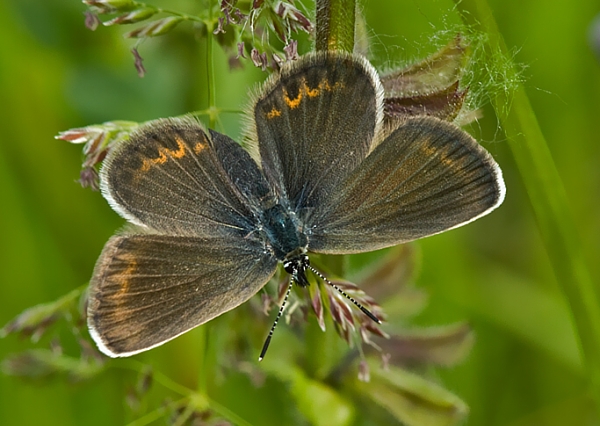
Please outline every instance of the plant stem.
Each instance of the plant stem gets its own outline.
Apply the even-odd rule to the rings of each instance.
[[[492,98],[492,104],[501,122],[528,194],[545,247],[552,264],[556,278],[569,304],[576,331],[580,349],[587,369],[591,388],[599,413],[600,411],[600,295],[590,276],[564,188],[548,147],[526,93],[520,84],[514,94],[500,93]],[[491,62],[500,55],[508,57],[508,50],[500,33],[489,6],[485,0],[455,0],[456,5],[465,23],[472,27],[479,28],[488,35],[487,58]],[[508,112],[505,107],[510,103],[512,107]],[[514,68],[508,72],[516,76]]]
[[[208,96],[209,128],[215,129],[216,119],[216,86],[214,68],[213,48],[214,38],[213,33],[215,22],[213,15],[213,4],[212,0],[209,4],[209,18],[207,23],[206,21],[207,29],[207,36],[206,40],[207,46],[207,77],[209,89],[208,92]]]
[[[354,48],[355,16],[356,12],[356,0],[316,0],[316,50],[320,51],[329,50],[343,50],[348,52],[352,52]]]

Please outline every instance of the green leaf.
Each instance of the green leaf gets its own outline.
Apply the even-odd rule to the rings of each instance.
[[[311,425],[318,426],[341,426],[350,425],[355,415],[354,405],[334,389],[321,382],[314,380],[306,375],[304,371],[290,363],[289,360],[272,357],[261,365],[272,374],[281,380],[288,383],[290,387],[290,392],[300,412],[304,415]]]
[[[409,426],[449,426],[454,425],[462,421],[468,413],[468,407],[460,398],[438,385],[408,371],[392,366],[387,370],[381,368],[376,361],[370,360],[371,382],[363,386],[357,387],[369,398],[384,408],[400,421]]]
[[[427,364],[431,363],[444,366],[450,366],[455,365],[465,359],[474,344],[474,334],[466,322],[436,327],[414,328],[407,330],[402,330],[397,333],[392,333],[390,339],[378,342],[384,353],[389,353],[391,357],[390,361],[394,364],[403,364],[407,362],[416,362],[422,364]]]

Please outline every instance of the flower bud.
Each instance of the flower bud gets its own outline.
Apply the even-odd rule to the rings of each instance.
[[[146,25],[136,29],[124,35],[125,38],[141,38],[152,37],[162,35],[170,31],[179,23],[184,19],[180,17],[171,16],[160,20],[152,21]]]
[[[143,7],[145,8],[136,9],[132,11],[119,16],[103,23],[104,26],[108,26],[125,24],[129,24],[133,23],[140,22],[149,18],[158,12],[156,9],[151,7]]]

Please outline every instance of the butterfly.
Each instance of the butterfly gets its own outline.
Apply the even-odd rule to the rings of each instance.
[[[116,212],[132,224],[108,240],[95,266],[89,289],[88,324],[92,336],[102,352],[113,357],[128,356],[156,347],[236,307],[255,295],[273,276],[279,264],[290,274],[292,282],[306,287],[310,253],[347,254],[371,251],[404,243],[464,225],[492,211],[503,202],[505,191],[501,170],[491,156],[468,134],[454,125],[432,117],[421,116],[384,122],[384,93],[378,74],[365,58],[333,51],[306,55],[272,75],[253,98],[247,150],[226,135],[205,128],[194,118],[162,119],[144,126],[108,154],[100,173],[102,194]],[[266,351],[272,329],[261,355]]]

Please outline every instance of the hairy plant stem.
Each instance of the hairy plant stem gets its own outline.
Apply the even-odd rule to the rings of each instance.
[[[211,129],[215,129],[215,127],[219,112],[216,106],[216,86],[214,66],[214,56],[213,52],[214,42],[214,36],[213,32],[217,23],[217,19],[214,15],[214,9],[216,5],[214,0],[209,0],[208,5],[208,16],[204,23],[206,26],[206,58],[208,90],[208,106],[206,110],[208,117],[208,127]]]
[[[316,0],[316,50],[320,51],[329,50],[343,50],[348,52],[352,52],[354,48],[355,18],[356,10],[356,0]]]

